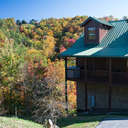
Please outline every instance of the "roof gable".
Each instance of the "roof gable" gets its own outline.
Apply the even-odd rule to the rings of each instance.
[[[90,17],[82,23],[81,26],[85,26],[90,20],[93,20],[98,23],[109,26],[110,27],[114,26],[110,23],[104,20],[105,21],[101,20],[100,20],[94,17]]]

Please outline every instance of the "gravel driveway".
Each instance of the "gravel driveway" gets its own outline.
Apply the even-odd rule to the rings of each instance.
[[[128,128],[128,118],[120,118],[116,117],[118,118],[109,118],[102,121],[96,128]]]

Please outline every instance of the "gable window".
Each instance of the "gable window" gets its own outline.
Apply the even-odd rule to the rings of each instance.
[[[90,27],[88,28],[87,39],[90,40],[95,40],[96,38],[96,28],[94,27]]]

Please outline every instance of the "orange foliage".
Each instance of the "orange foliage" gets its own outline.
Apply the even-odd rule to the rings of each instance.
[[[62,92],[63,96],[65,92],[64,85],[65,74],[64,61],[60,60],[60,61],[51,62],[49,59],[49,63],[47,69],[47,77],[50,77],[56,79],[58,82],[59,83],[55,86],[58,86]],[[76,107],[76,83],[74,82],[69,81],[68,84],[68,97],[69,105],[69,109],[75,109]]]
[[[34,61],[30,61],[27,66],[27,72],[29,77],[37,77],[35,78],[39,79],[43,78],[45,74],[44,73],[46,72],[46,68],[43,66],[42,65],[42,61],[40,60],[36,60],[36,59],[35,57]]]
[[[64,81],[65,73],[64,63],[65,62],[56,60],[55,62],[50,62],[52,61],[48,60],[48,63],[46,76],[50,78],[51,76],[51,78],[55,78],[58,84],[59,83],[60,83]]]
[[[74,82],[70,82],[72,81],[68,82],[68,100],[70,109],[75,109],[76,107],[76,83]]]
[[[64,52],[66,49],[63,45],[60,49],[60,53]]]

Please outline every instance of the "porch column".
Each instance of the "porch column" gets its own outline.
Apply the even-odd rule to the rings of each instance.
[[[85,78],[84,76],[85,80],[85,110],[87,113],[88,109],[88,94],[87,81],[87,58],[85,58],[84,61],[84,72]]]
[[[112,82],[112,65],[111,58],[109,58],[109,79],[108,92],[108,110],[111,111],[111,99],[112,87],[111,88]]]
[[[68,114],[68,100],[67,87],[67,57],[65,57],[65,99],[66,105],[66,109],[65,109]]]

